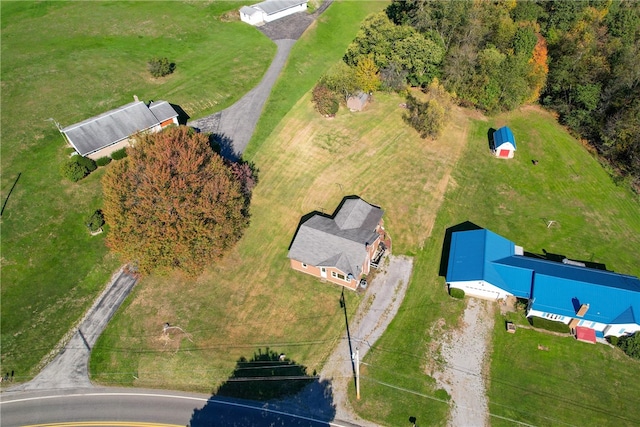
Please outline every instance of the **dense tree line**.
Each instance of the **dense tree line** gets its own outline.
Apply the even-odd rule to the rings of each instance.
[[[436,75],[447,90],[455,95],[460,102],[492,112],[513,109],[525,103],[538,100],[544,105],[558,112],[561,122],[586,139],[624,175],[629,176],[640,186],[640,2],[625,0],[554,1],[517,0],[488,1],[394,0],[382,14],[369,17],[344,59],[351,64],[363,55],[370,55],[380,69],[384,86],[387,76],[403,79],[409,84],[424,86]]]

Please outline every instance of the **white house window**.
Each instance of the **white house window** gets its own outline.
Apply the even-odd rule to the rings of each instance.
[[[625,327],[622,327],[619,331],[619,332],[617,333],[622,334],[625,332]]]
[[[337,278],[344,281],[350,282],[350,279],[346,278],[343,274],[339,273],[337,273],[334,271],[332,271],[332,276],[333,278]]]
[[[302,263],[302,267],[306,269],[308,266],[306,263]]]

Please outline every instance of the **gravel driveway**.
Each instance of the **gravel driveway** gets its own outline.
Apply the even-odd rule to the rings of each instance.
[[[346,390],[354,384],[353,366],[351,362],[351,352],[359,349],[360,359],[364,358],[371,346],[378,340],[398,311],[406,292],[413,268],[413,259],[405,256],[396,256],[390,255],[370,284],[354,318],[349,321],[350,343],[345,334],[328,360],[320,374],[321,378],[331,381],[331,385],[336,413],[336,419],[350,421],[362,426],[375,426],[375,424],[362,420],[355,416],[348,402]],[[362,394],[366,394],[366,390],[361,390]]]
[[[441,345],[441,355],[445,362],[441,370],[433,374],[439,386],[445,389],[451,396],[453,403],[448,426],[482,426],[489,425],[488,414],[488,402],[486,396],[486,386],[483,374],[483,370],[494,324],[494,317],[495,303],[468,297],[462,327],[447,333]]]
[[[113,277],[103,292],[79,323],[79,327],[75,328],[62,340],[57,356],[31,381],[11,388],[7,391],[41,390],[92,387],[88,375],[88,362],[91,350],[110,319],[130,292],[137,280],[135,277],[120,269]],[[71,333],[71,339],[65,343]]]

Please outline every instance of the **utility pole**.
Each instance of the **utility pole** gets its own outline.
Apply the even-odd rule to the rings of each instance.
[[[360,382],[359,353],[359,349],[356,349],[355,362],[356,383],[356,396],[357,400],[360,400]]]

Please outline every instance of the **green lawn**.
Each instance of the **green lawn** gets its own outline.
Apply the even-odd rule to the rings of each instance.
[[[286,256],[288,248],[301,216],[322,206],[326,211],[333,210],[343,196],[357,191],[375,202],[375,191],[361,192],[370,182],[363,172],[368,166],[361,162],[357,168],[344,169],[348,176],[336,175],[331,158],[322,155],[331,150],[349,151],[361,141],[362,149],[372,144],[377,151],[384,139],[368,135],[389,131],[379,122],[393,111],[391,118],[394,127],[401,121],[396,99],[390,104],[381,104],[374,118],[362,114],[355,129],[351,128],[348,113],[330,122],[313,112],[309,98],[305,95],[290,112],[289,128],[278,127],[250,158],[259,168],[259,183],[255,190],[251,208],[251,225],[234,251],[196,280],[191,280],[177,274],[166,277],[152,276],[143,279],[100,338],[92,354],[90,369],[94,380],[108,384],[210,391],[229,378],[240,357],[250,358],[259,348],[269,347],[308,367],[309,374],[320,368],[344,330],[344,316],[339,304],[341,289],[291,270]],[[323,17],[323,24],[308,31],[292,53],[281,80],[289,80],[302,61],[311,70],[327,66],[326,60],[338,61],[366,15],[383,7],[379,2],[334,2]],[[174,335],[169,342],[162,337],[162,325],[166,322],[179,326],[191,335]],[[347,293],[347,306],[352,315],[360,298],[357,294]],[[300,77],[296,84],[296,91],[307,92],[313,84]],[[345,36],[327,44],[326,34],[332,30]],[[317,199],[309,199],[310,188],[319,184],[322,190]],[[345,165],[353,164],[361,156],[354,153],[343,160]],[[280,82],[272,96],[278,98],[282,92]],[[381,163],[386,159],[381,152],[374,160]],[[333,179],[345,183],[343,192]],[[309,52],[325,52],[317,58]],[[292,150],[293,139],[300,145]]]
[[[434,362],[426,357],[429,344],[439,330],[455,327],[463,308],[462,302],[447,297],[443,278],[439,276],[442,247],[447,228],[469,221],[503,235],[531,252],[542,253],[542,249],[574,258],[603,263],[610,269],[622,273],[640,275],[638,252],[630,249],[640,247],[640,207],[637,197],[624,188],[617,187],[595,159],[548,114],[529,108],[496,117],[487,121],[478,119],[472,121],[465,153],[456,166],[443,204],[439,211],[432,236],[416,254],[416,269],[404,303],[389,329],[365,360],[363,400],[355,405],[363,416],[388,425],[401,425],[411,416],[416,416],[420,425],[445,424],[441,416],[448,406],[432,397],[417,396],[431,380],[426,374]],[[593,346],[520,329],[515,336],[503,334],[504,324],[497,321],[489,392],[491,413],[541,425],[558,424],[557,419],[570,424],[608,425],[637,424],[639,385],[631,379],[638,373],[638,362],[626,358],[602,345]],[[509,124],[516,136],[518,147],[515,158],[507,161],[492,158],[488,150],[487,130]],[[550,343],[550,353],[541,355],[532,342]],[[546,220],[555,220],[558,224],[547,229]],[[392,384],[409,390],[401,391],[380,383]],[[551,357],[553,361],[541,362],[540,357]],[[536,166],[531,159],[540,160]]]
[[[16,178],[20,177],[2,215],[2,338],[1,361],[3,371],[14,370],[20,381],[33,376],[37,364],[80,317],[120,263],[106,252],[103,235],[91,238],[84,225],[85,218],[101,205],[100,170],[76,185],[61,178],[58,167],[64,160],[65,141],[49,118],[68,125],[132,101],[134,93],[143,100],[164,99],[179,105],[191,116],[197,117],[232,104],[260,80],[275,52],[275,45],[254,28],[240,22],[220,22],[219,13],[239,6],[237,2],[1,2],[2,43],[1,194],[3,204]],[[147,71],[146,62],[154,56],[166,56],[177,63],[176,73],[161,79],[152,79]]]
[[[513,334],[507,333],[504,328],[505,317],[497,314],[494,334],[489,396],[489,411],[494,414],[534,425],[560,425],[637,426],[640,422],[640,414],[637,410],[640,405],[639,383],[633,380],[640,370],[640,361],[631,359],[618,349],[599,344],[595,345],[579,342],[571,337],[560,337],[520,328]],[[493,425],[513,425],[514,423],[494,418]],[[548,351],[538,351],[538,344],[547,347]]]

